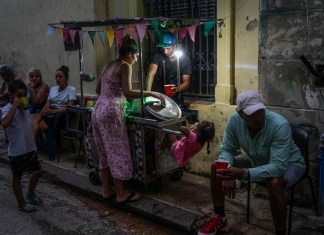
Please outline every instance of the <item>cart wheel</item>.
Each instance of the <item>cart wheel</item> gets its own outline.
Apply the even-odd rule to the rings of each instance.
[[[101,182],[100,178],[98,173],[94,171],[91,171],[89,174],[89,179],[91,183],[91,184],[95,185],[99,185]]]
[[[154,183],[154,189],[155,193],[160,194],[162,191],[162,182],[161,178],[159,178],[155,180]]]

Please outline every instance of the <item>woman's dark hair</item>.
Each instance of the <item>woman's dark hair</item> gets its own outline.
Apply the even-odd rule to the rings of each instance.
[[[15,76],[14,71],[11,66],[4,64],[5,65],[1,65],[0,70],[0,75],[3,76]]]
[[[18,90],[27,90],[27,86],[26,85],[23,81],[19,80],[13,80],[13,81],[9,83],[8,87],[8,91],[12,94]]]
[[[203,145],[206,142],[208,142],[207,145],[207,154],[209,154],[210,153],[209,148],[209,142],[214,138],[215,132],[215,130],[213,122],[205,121],[200,121],[197,127],[197,139],[199,143]]]
[[[137,53],[139,51],[138,46],[136,41],[128,35],[126,35],[123,39],[122,44],[119,50],[119,56],[124,56],[128,54],[129,53]]]
[[[69,78],[69,68],[67,66],[63,65],[61,67],[56,70],[56,73],[58,71],[62,71],[66,78]]]

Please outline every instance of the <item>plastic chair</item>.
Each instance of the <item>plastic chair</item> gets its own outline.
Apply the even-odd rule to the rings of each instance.
[[[61,137],[62,144],[61,145],[59,149],[59,152],[57,162],[59,162],[62,150],[62,146],[64,141],[64,139],[70,140],[72,144],[72,148],[73,152],[75,152],[74,148],[73,141],[78,141],[79,145],[78,153],[75,162],[75,167],[76,169],[77,165],[80,155],[81,151],[81,149],[85,155],[86,153],[84,146],[83,145],[85,135],[86,137],[87,130],[85,122],[86,118],[86,110],[87,109],[76,106],[68,106],[66,112],[66,130],[62,132]]]
[[[309,135],[307,131],[306,130],[302,128],[297,126],[291,125],[292,133],[292,137],[295,143],[299,148],[304,159],[306,166],[305,172],[303,176],[296,184],[292,185],[289,189],[291,191],[290,198],[289,209],[288,230],[288,235],[290,235],[291,231],[291,227],[294,196],[295,189],[298,184],[305,179],[309,179],[308,180],[310,186],[312,197],[312,202],[314,206],[315,210],[315,213],[318,217],[318,210],[316,202],[315,196],[312,179],[309,175],[309,166],[308,145]],[[247,198],[247,223],[249,223],[250,205],[250,194],[251,188],[250,181],[248,181]],[[266,187],[266,184],[263,182],[255,182],[259,185]]]

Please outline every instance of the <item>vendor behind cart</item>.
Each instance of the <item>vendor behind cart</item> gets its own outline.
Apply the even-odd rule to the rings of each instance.
[[[183,104],[182,97],[182,92],[188,89],[190,85],[190,78],[192,71],[190,59],[188,56],[184,55],[177,57],[175,52],[176,50],[176,39],[175,35],[169,32],[163,34],[161,42],[155,46],[160,50],[154,55],[149,67],[147,74],[147,90],[150,91],[151,90],[160,92],[165,94],[165,90],[164,85],[173,85],[172,91],[173,93],[171,97],[178,105]],[[183,174],[182,169],[178,169],[180,170],[174,172],[171,177],[171,181],[177,181],[181,179]],[[178,71],[181,74],[178,77]]]
[[[136,193],[132,193],[124,189],[124,181],[132,179],[133,169],[131,154],[126,127],[125,108],[126,98],[134,98],[147,97],[151,96],[159,99],[164,106],[164,99],[161,93],[148,91],[139,91],[133,90],[131,81],[132,75],[132,66],[137,60],[139,50],[136,41],[126,34],[119,50],[119,58],[105,66],[103,70],[96,89],[99,96],[93,110],[91,119],[92,123],[95,142],[99,157],[99,172],[102,180],[103,188],[103,199],[110,199],[115,193],[111,187],[109,178],[112,177],[115,187],[117,203],[131,202],[136,201],[141,199],[141,195]]]
[[[151,92],[151,90],[160,92],[165,94],[164,85],[172,84],[175,85],[172,89],[173,91],[173,95],[171,98],[179,104],[182,104],[179,94],[188,89],[190,85],[190,76],[192,72],[190,58],[185,55],[179,56],[179,61],[180,81],[178,82],[177,72],[178,68],[177,57],[175,52],[176,50],[176,38],[174,34],[167,32],[162,37],[162,41],[156,45],[160,51],[154,55],[149,67],[147,74],[147,90]]]

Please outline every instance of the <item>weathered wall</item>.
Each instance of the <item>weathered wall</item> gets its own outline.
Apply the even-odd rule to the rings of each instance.
[[[62,35],[58,33],[46,37],[46,33],[49,23],[79,19],[82,20],[90,20],[94,18],[93,1],[85,0],[74,1],[64,0],[51,1],[35,0],[26,1],[22,0],[1,0],[0,17],[1,17],[0,30],[1,31],[0,38],[1,43],[0,50],[0,64],[7,63],[13,66],[18,75],[27,80],[27,73],[30,67],[34,66],[40,68],[43,74],[43,78],[51,86],[55,84],[54,76],[55,70],[63,64],[68,65],[70,69],[70,83],[79,89],[79,65],[78,52],[65,52],[62,40]],[[91,48],[92,44],[86,42],[90,40],[85,36],[84,50],[88,52],[87,57],[84,61],[84,66],[87,71],[95,73],[95,51]]]
[[[282,114],[291,122],[297,124],[302,124],[308,128],[312,134],[310,144],[311,173],[316,185],[318,185],[318,170],[319,166],[316,157],[318,153],[317,148],[319,141],[319,133],[323,133],[324,129],[323,124],[324,112],[324,99],[320,93],[321,89],[314,85],[314,77],[306,68],[299,58],[301,55],[305,55],[315,68],[315,64],[324,62],[324,44],[323,40],[324,36],[324,1],[291,1],[287,0],[275,1],[262,1],[260,3],[260,12],[259,81],[259,90],[264,100],[269,108]],[[306,187],[304,191],[310,191]]]

